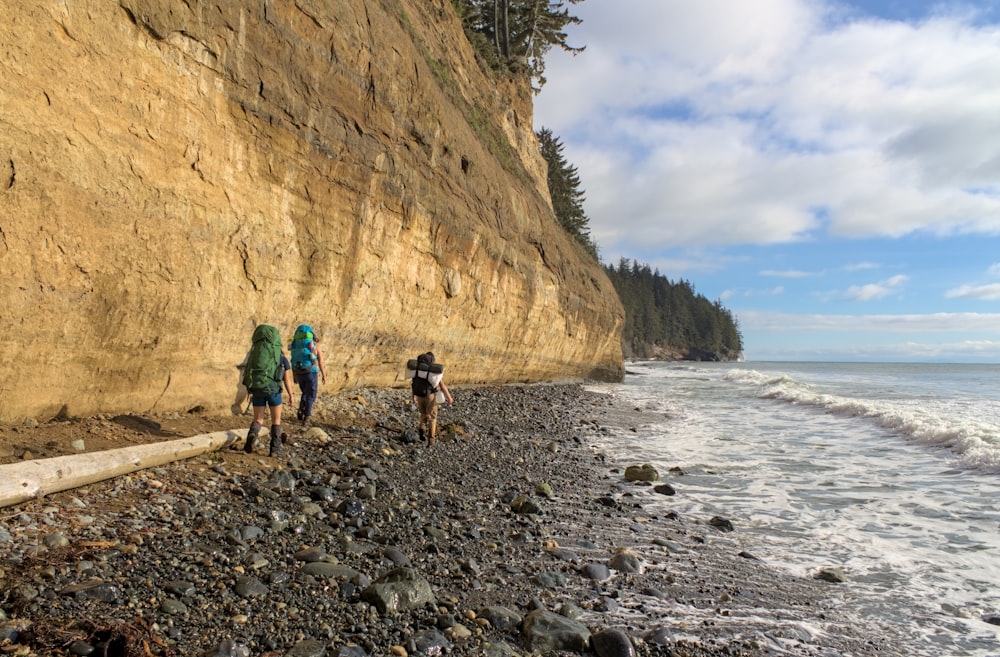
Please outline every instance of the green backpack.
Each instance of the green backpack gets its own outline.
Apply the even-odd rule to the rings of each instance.
[[[272,395],[280,391],[280,382],[283,378],[284,372],[281,366],[282,343],[279,332],[274,326],[262,325],[257,326],[253,334],[252,344],[244,371],[242,382],[253,395]]]

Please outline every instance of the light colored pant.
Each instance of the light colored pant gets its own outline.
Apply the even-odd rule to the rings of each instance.
[[[420,416],[419,427],[423,429],[428,439],[429,443],[433,443],[436,438],[436,430],[438,407],[436,399],[436,395],[433,393],[425,397],[416,397],[417,406]]]

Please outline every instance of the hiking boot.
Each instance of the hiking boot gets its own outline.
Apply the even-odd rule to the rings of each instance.
[[[282,449],[283,439],[281,425],[272,425],[270,431],[270,437],[269,456],[274,457],[281,457]]]
[[[248,431],[244,448],[245,453],[250,454],[253,452],[255,442],[258,434],[261,428],[260,424],[254,421],[251,425]]]

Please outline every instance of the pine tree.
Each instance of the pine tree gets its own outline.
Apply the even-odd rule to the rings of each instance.
[[[627,357],[655,357],[665,354],[680,354],[690,358],[715,358],[730,359],[738,357],[743,352],[743,342],[738,325],[730,312],[718,301],[712,302],[696,292],[688,281],[671,282],[647,265],[621,258],[617,266],[605,265],[605,270],[619,295],[626,317],[622,333],[623,350]]]
[[[563,155],[563,144],[549,129],[543,128],[536,133],[541,153],[548,164],[547,180],[551,199],[556,218],[566,231],[577,239],[594,256],[598,255],[596,246],[591,238],[589,228],[589,220],[586,215],[583,206],[585,195],[580,188],[581,182],[576,167],[569,164]]]
[[[569,46],[568,37],[564,30],[566,26],[581,23],[580,19],[571,15],[565,3],[576,4],[584,0],[454,0],[456,12],[462,20],[470,39],[477,51],[491,66],[516,73],[524,72],[536,82],[536,91],[544,85],[544,56],[554,46],[573,53],[583,52],[584,48]],[[484,50],[485,44],[490,44],[490,50]]]

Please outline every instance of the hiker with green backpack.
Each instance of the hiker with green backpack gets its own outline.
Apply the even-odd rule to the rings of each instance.
[[[249,454],[253,452],[255,441],[264,421],[265,408],[270,407],[271,418],[269,456],[276,457],[280,456],[283,442],[281,423],[282,397],[281,390],[282,384],[287,392],[289,403],[293,404],[290,373],[291,364],[282,352],[282,342],[278,330],[273,326],[262,324],[257,326],[253,334],[251,350],[248,354],[242,381],[250,393],[253,410],[253,420],[248,431],[244,451]]]

